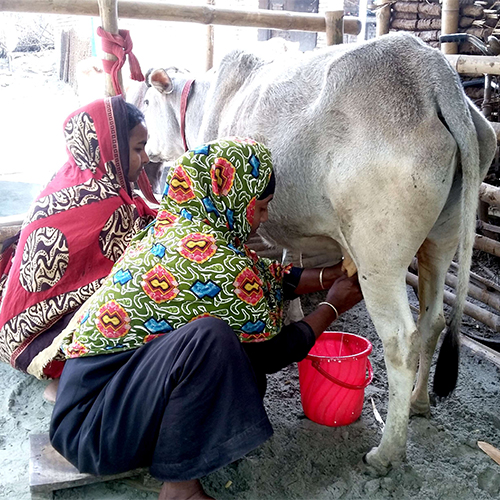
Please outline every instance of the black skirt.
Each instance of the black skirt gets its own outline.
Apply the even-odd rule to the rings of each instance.
[[[68,360],[62,373],[51,423],[50,434],[52,445],[82,472],[98,475],[114,474],[149,465],[152,476],[162,481],[181,481],[202,477],[238,459],[267,440],[272,434],[272,428],[265,412],[257,379],[249,359],[232,329],[223,321],[213,318],[203,318],[156,339],[133,351]]]

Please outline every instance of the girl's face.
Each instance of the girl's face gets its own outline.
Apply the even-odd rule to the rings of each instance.
[[[149,163],[149,158],[145,150],[145,146],[147,141],[148,135],[147,129],[144,123],[141,122],[130,131],[129,138],[129,180],[133,182],[137,181],[140,173],[145,164]]]
[[[272,200],[273,196],[272,194],[262,200],[256,200],[255,207],[254,218],[252,223],[251,232],[250,234],[253,235],[255,234],[260,225],[268,220],[268,203]]]

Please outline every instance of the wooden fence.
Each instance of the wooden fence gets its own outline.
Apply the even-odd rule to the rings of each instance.
[[[326,32],[330,31],[328,19],[332,15],[304,14],[291,12],[259,10],[255,11],[232,9],[224,9],[209,5],[190,5],[172,4],[160,2],[138,2],[131,0],[119,0],[118,5],[119,17],[133,19],[187,22],[211,25],[220,25],[265,28],[270,29]],[[51,14],[100,16],[97,0],[0,0],[0,11],[42,13]],[[361,30],[361,23],[359,19],[351,16],[343,16],[343,30],[345,34],[358,35]]]

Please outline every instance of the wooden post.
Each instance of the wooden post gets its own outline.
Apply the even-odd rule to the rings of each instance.
[[[391,4],[387,3],[378,9],[376,13],[376,36],[379,37],[389,33],[390,26],[391,10]]]
[[[100,16],[102,23],[102,27],[104,30],[113,34],[118,34],[118,17],[117,0],[98,0]],[[112,83],[111,75],[105,73],[105,96],[113,96],[116,94]],[[110,54],[104,54],[104,59],[109,60],[116,60],[116,57]],[[119,84],[123,91],[123,82],[120,69],[118,76]]]
[[[442,27],[441,31],[442,35],[458,33],[459,17],[459,0],[443,0],[442,15]],[[441,47],[442,52],[446,54],[458,54],[458,47],[457,43],[443,43]]]
[[[326,43],[328,46],[343,43],[343,18],[344,14],[343,10],[338,10],[334,11],[329,11],[325,12],[326,34]]]
[[[206,65],[206,71],[210,70],[213,66],[214,50],[214,26],[211,24],[207,26],[207,42]],[[215,0],[207,0],[207,4],[211,6],[215,5]]]

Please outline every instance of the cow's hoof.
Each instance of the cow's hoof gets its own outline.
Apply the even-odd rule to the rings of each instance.
[[[428,418],[431,418],[431,413],[430,406],[429,402],[424,402],[412,401],[410,407],[410,417],[414,417],[416,416]]]
[[[370,473],[375,476],[383,476],[387,475],[392,468],[391,463],[380,460],[376,453],[378,448],[374,448],[370,451],[363,457],[363,461],[366,465]]]
[[[363,461],[366,465],[369,473],[376,476],[384,476],[388,474],[392,468],[392,462],[388,461],[381,460],[378,454],[378,448],[373,448],[372,450],[363,456]]]

